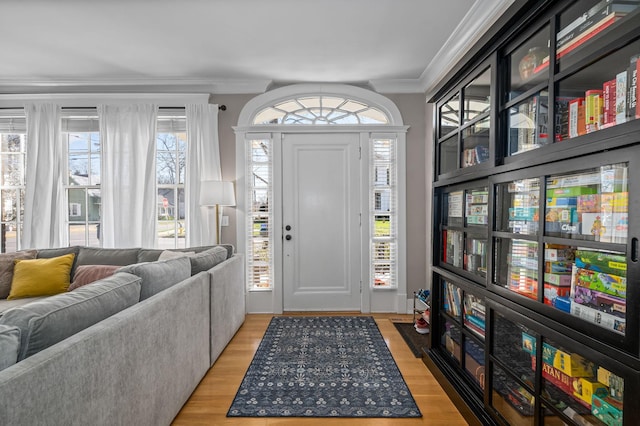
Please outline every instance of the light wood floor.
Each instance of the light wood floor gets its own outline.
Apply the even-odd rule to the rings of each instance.
[[[299,418],[227,418],[226,414],[272,316],[274,315],[253,314],[247,316],[246,321],[214,365],[203,379],[174,421],[173,425],[234,425],[253,426],[294,425],[298,426],[313,425],[345,425],[354,426],[365,425],[372,426],[395,425],[409,426],[416,425],[437,425],[454,426],[467,424],[420,358],[415,358],[389,318],[410,318],[409,316],[380,314],[372,314],[393,356],[423,415],[421,419],[337,419],[317,418],[313,419]]]

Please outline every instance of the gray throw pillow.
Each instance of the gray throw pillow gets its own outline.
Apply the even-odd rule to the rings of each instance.
[[[16,363],[17,362],[20,345],[20,330],[18,327],[5,325],[0,325],[0,371]]]
[[[14,260],[19,259],[35,259],[37,252],[36,250],[25,250],[20,252],[0,254],[0,299],[6,299],[10,293],[13,276],[14,266]]]
[[[77,289],[72,292],[64,293],[38,300],[28,304],[6,311],[0,319],[0,324],[10,325],[18,327],[21,332],[20,350],[18,360],[22,360],[75,334],[82,330],[103,320],[137,303],[140,296],[140,278],[134,275],[121,273],[117,273],[112,276]]]
[[[188,258],[191,263],[191,274],[192,276],[200,272],[208,270],[227,259],[227,248],[220,246],[215,246],[215,247],[193,255]]]
[[[189,258],[185,257],[181,257],[164,261],[160,261],[136,264],[123,267],[118,271],[127,272],[139,276],[142,280],[142,286],[140,294],[140,301],[144,300],[184,280],[190,277],[191,268]]]
[[[81,247],[77,257],[77,265],[120,265],[122,266],[134,264],[138,262],[138,248],[107,248],[85,247]]]

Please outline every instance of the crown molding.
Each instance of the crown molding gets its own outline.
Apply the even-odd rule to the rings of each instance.
[[[0,92],[7,92],[36,93],[45,90],[49,93],[57,93],[77,91],[82,92],[95,92],[116,93],[137,91],[138,92],[146,92],[151,90],[167,92],[192,92],[216,94],[247,94],[264,93],[272,83],[272,80],[224,79],[187,79],[165,78],[133,79],[64,79],[60,80],[42,79],[22,79],[0,78]]]
[[[379,93],[425,93],[427,98],[431,97],[431,92],[435,87],[489,29],[496,21],[516,0],[477,0],[438,52],[418,79],[390,79],[370,80],[369,85]]]
[[[423,91],[430,98],[435,87],[480,38],[486,33],[501,15],[513,4],[515,0],[477,0],[435,56],[434,60],[430,63],[419,78]]]

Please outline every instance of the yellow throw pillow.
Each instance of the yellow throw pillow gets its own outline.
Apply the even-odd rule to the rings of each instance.
[[[14,273],[12,281],[10,293],[7,299],[14,299],[30,297],[46,296],[66,292],[70,284],[70,274],[75,254],[68,254],[63,256],[51,258],[45,258],[26,260],[15,260]]]

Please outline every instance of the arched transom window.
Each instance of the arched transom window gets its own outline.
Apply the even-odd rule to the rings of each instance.
[[[383,112],[362,102],[344,97],[320,95],[294,98],[283,101],[263,109],[256,114],[253,121],[254,125],[276,124],[301,125],[344,124],[348,125],[361,124],[389,124],[389,117]]]

